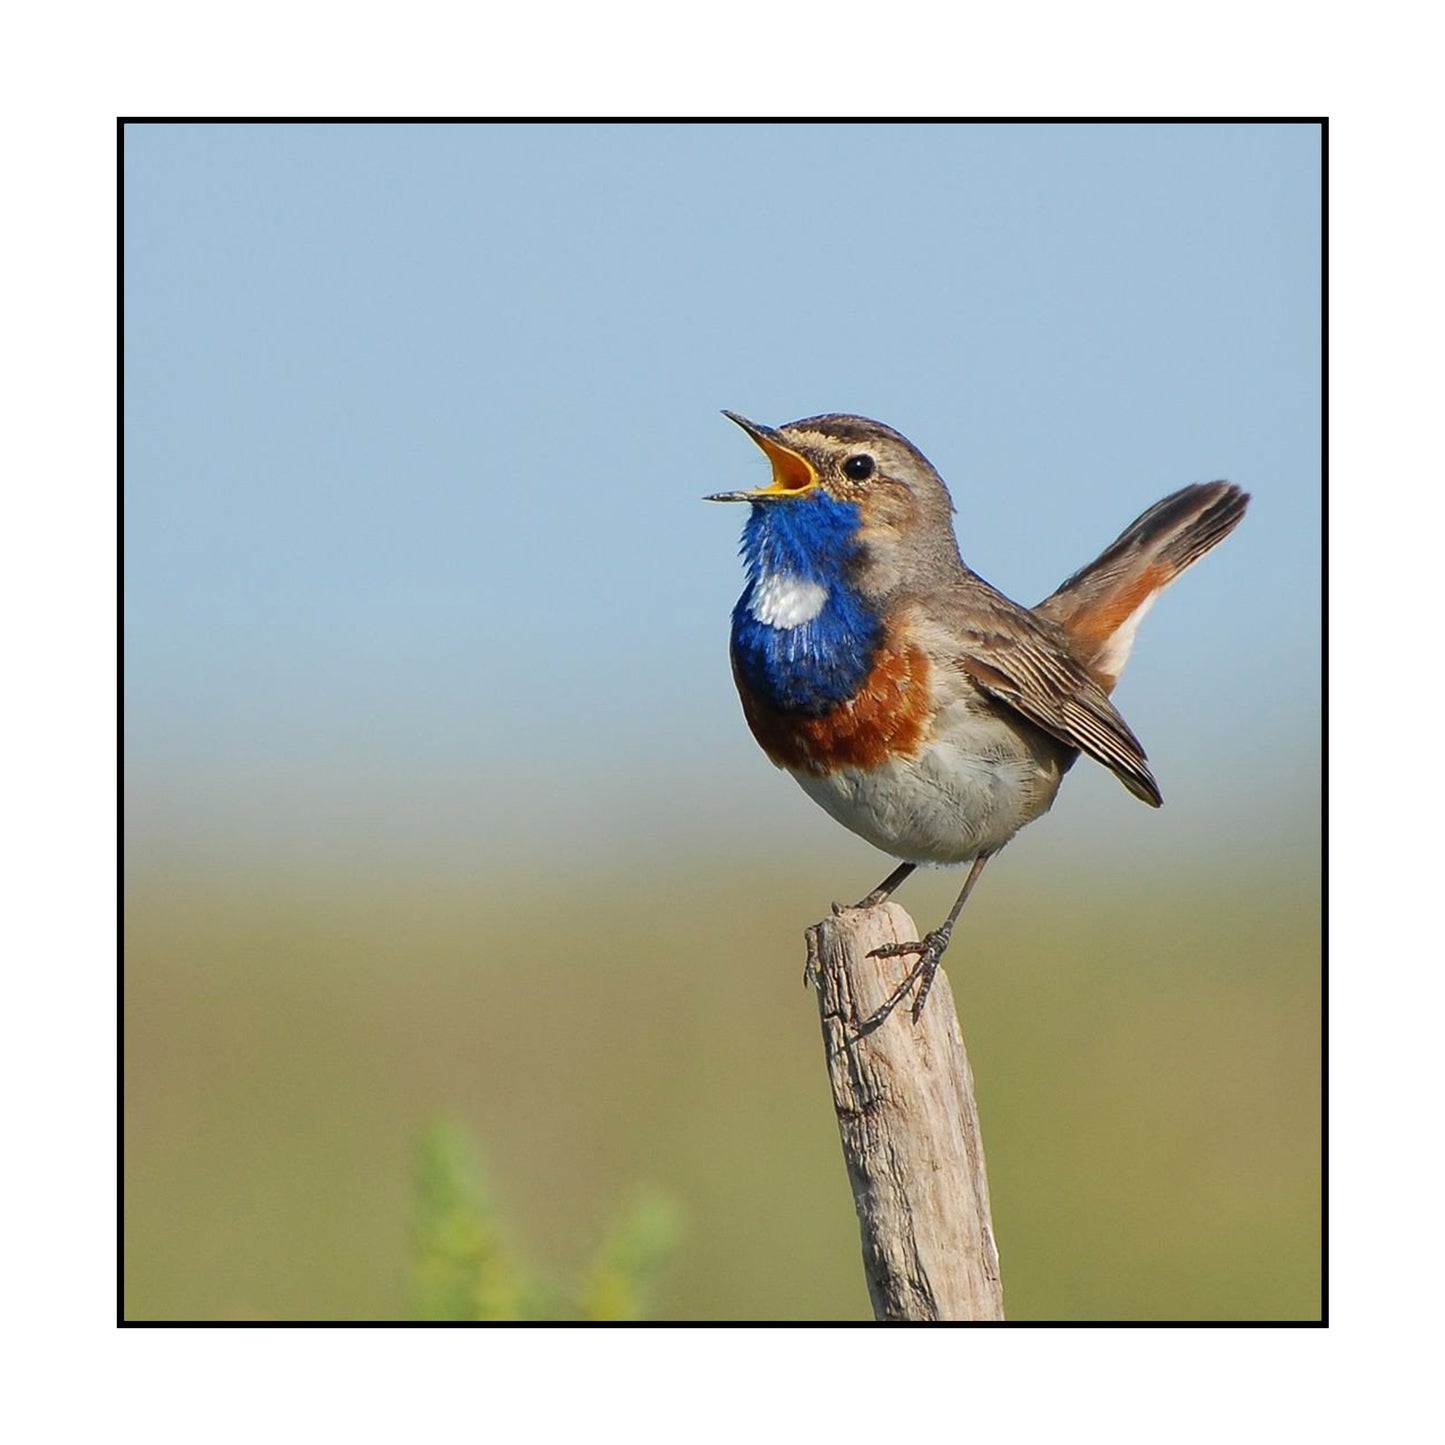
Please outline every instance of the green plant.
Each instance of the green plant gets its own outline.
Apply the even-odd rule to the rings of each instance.
[[[572,1288],[559,1288],[526,1260],[500,1216],[473,1143],[463,1128],[441,1121],[426,1128],[419,1143],[414,1191],[413,1314],[427,1321],[630,1320],[645,1318],[656,1282],[678,1246],[682,1231],[680,1210],[670,1198],[652,1189],[641,1189],[605,1230],[600,1244]]]

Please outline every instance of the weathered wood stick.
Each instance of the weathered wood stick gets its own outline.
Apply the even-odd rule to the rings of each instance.
[[[809,976],[815,980],[827,1063],[844,1156],[859,1220],[865,1273],[876,1319],[890,1321],[1002,1320],[1002,1294],[973,1082],[946,974],[940,969],[918,1024],[910,1016],[911,997],[905,997],[881,1024],[861,1036],[857,1028],[892,995],[916,961],[913,957],[870,958],[869,951],[883,944],[920,938],[914,922],[898,904],[890,902],[868,910],[842,909],[807,931]]]

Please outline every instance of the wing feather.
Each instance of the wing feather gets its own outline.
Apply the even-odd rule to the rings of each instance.
[[[970,577],[968,584],[950,590],[950,598],[930,598],[936,620],[946,621],[948,637],[958,645],[951,661],[990,698],[1011,708],[1062,743],[1082,751],[1110,769],[1131,793],[1152,806],[1159,806],[1163,799],[1142,747],[1101,686],[1069,652],[1066,639],[1057,627],[1011,602],[978,578]],[[946,616],[937,617],[941,600]]]

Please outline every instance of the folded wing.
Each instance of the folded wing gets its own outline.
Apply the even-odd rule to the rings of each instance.
[[[1110,769],[1135,796],[1157,808],[1163,800],[1143,749],[1099,683],[1071,655],[1059,629],[1018,606],[979,579],[970,577],[968,584],[953,589],[950,599],[934,599],[935,609],[942,601],[950,640],[959,644],[950,661],[990,699],[1011,709],[1064,744],[1080,750]]]

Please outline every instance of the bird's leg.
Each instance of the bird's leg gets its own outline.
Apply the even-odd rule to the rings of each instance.
[[[871,908],[885,901],[919,865],[904,862],[877,887],[856,904],[852,906],[857,909]],[[814,981],[811,962],[804,968],[803,981],[804,987],[809,987]],[[835,902],[832,907],[835,914],[843,911],[843,906]]]
[[[911,874],[917,867],[915,863],[904,862],[881,883],[853,907],[860,909],[871,908],[885,901]]]
[[[944,922],[926,935],[923,940],[884,945],[871,951],[869,957],[889,957],[918,954],[918,961],[884,1004],[859,1025],[859,1033],[866,1033],[877,1027],[892,1011],[916,982],[917,992],[911,1010],[913,1021],[917,1023],[955,924],[990,854],[980,854],[974,861],[956,901]]]

